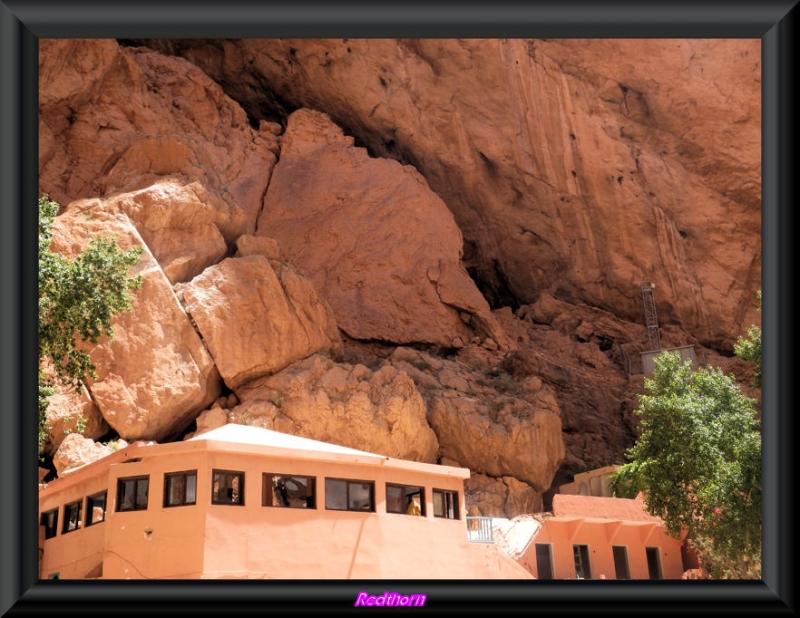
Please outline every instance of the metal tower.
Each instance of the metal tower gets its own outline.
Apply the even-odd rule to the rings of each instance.
[[[641,282],[641,291],[643,300],[646,324],[649,341],[650,350],[661,350],[660,337],[655,304],[653,295],[653,291],[655,284],[651,282]]]

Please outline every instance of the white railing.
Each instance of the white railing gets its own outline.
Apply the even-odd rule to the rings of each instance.
[[[492,521],[492,517],[474,516],[466,516],[467,523],[468,539],[469,542],[484,543],[494,543]]]

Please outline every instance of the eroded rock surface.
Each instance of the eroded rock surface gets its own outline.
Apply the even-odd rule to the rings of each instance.
[[[91,349],[99,379],[87,384],[101,416],[86,434],[95,437],[108,426],[125,438],[163,441],[230,422],[255,424],[391,456],[470,467],[466,501],[475,512],[501,517],[538,509],[551,484],[568,481],[577,472],[620,462],[636,435],[635,401],[643,386],[636,364],[648,341],[639,284],[652,280],[664,347],[694,345],[699,361],[735,374],[747,395],[754,367],[732,356],[733,341],[759,320],[755,291],[760,288],[760,43],[756,40],[499,40],[417,39],[150,41],[146,47],[122,47],[113,40],[41,40],[39,142],[40,191],[61,202],[53,248],[72,257],[96,234],[116,234],[122,247],[144,245],[143,288],[136,295],[133,312],[115,317],[115,338]],[[54,401],[53,418],[90,405]],[[56,421],[47,452],[57,449],[66,426]]]
[[[323,350],[332,356],[341,356],[341,340],[330,306],[318,297],[310,282],[285,263],[274,269],[266,256],[254,254],[243,257],[228,258],[209,268],[180,289],[185,305],[214,360],[216,366],[228,388],[235,390],[255,378],[274,373],[295,362]]]
[[[231,409],[234,421],[264,425],[270,429],[398,458],[435,464],[439,445],[436,435],[427,423],[425,402],[407,374],[388,365],[374,371],[365,366],[337,363],[325,356],[314,355],[272,376],[242,386],[236,392],[241,403]]]
[[[735,336],[759,319],[752,300],[760,284],[760,217],[761,53],[758,39],[602,39],[272,39],[221,41],[148,40],[151,47],[184,56],[226,86],[226,91],[257,118],[269,113],[278,120],[288,110],[307,107],[323,111],[373,153],[414,165],[452,212],[464,238],[464,263],[493,308],[533,303],[544,291],[567,302],[585,302],[637,323],[641,321],[640,281],[656,282],[658,314],[665,323],[676,323],[704,345],[731,351]]]
[[[72,258],[87,247],[92,236],[112,236],[123,251],[140,246],[145,248],[139,264],[130,270],[130,275],[142,275],[142,287],[134,293],[133,311],[118,314],[113,320],[114,341],[104,338],[89,350],[98,377],[86,383],[105,420],[124,440],[151,439],[162,441],[180,434],[193,419],[219,396],[223,384],[212,358],[179,302],[163,272],[128,217],[122,213],[104,210],[102,200],[83,200],[70,203],[68,210],[55,218],[51,249]]]
[[[400,343],[423,342],[461,348],[475,336],[489,337],[507,347],[508,341],[491,314],[490,308],[461,263],[463,240],[452,214],[415,169],[392,160],[371,158],[365,149],[359,148],[323,113],[302,109],[289,116],[279,162],[274,169],[256,234],[277,238],[291,263],[312,280],[319,293],[331,303],[339,326],[352,338],[391,341]]]

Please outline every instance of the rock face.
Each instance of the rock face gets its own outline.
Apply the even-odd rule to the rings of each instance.
[[[66,388],[57,384],[57,392],[51,397],[47,412],[48,424],[50,428],[48,438],[43,445],[43,454],[51,456],[56,452],[66,436],[72,433],[78,433],[92,440],[96,440],[108,433],[110,429],[104,418],[86,390],[79,393],[72,387]]]
[[[676,323],[706,346],[731,350],[736,335],[758,320],[753,300],[760,283],[760,114],[760,40],[624,40],[424,39],[269,39],[226,41],[147,41],[154,48],[184,56],[226,86],[226,91],[256,118],[301,107],[322,110],[373,153],[413,164],[453,213],[464,239],[464,263],[493,307],[531,304],[544,292],[569,302],[584,302],[638,323],[642,318],[639,284],[643,280],[656,282],[658,315],[664,323]]]
[[[62,475],[70,469],[76,468],[111,454],[113,450],[107,446],[95,442],[76,433],[71,433],[64,438],[53,458],[53,463],[58,474]]]
[[[186,308],[202,336],[226,385],[234,390],[252,379],[275,372],[318,351],[325,351],[334,356],[340,356],[342,344],[330,307],[318,298],[309,281],[298,275],[292,267],[283,264],[274,270],[267,258],[261,255],[251,255],[244,257],[228,258],[206,270],[181,289]]]
[[[91,358],[96,367],[97,380],[88,380],[88,387],[106,422],[125,439],[150,439],[161,441],[177,435],[206,407],[219,396],[221,387],[219,372],[153,256],[145,250],[139,265],[130,273],[142,275],[142,288],[135,293],[134,311],[120,314],[113,321],[114,341],[101,340],[91,351]],[[88,245],[90,238],[101,235],[114,236],[122,250],[146,245],[125,214],[104,210],[101,200],[80,200],[71,203],[67,211],[55,218],[51,249],[72,257]]]
[[[391,365],[409,374],[415,382],[427,404],[427,417],[439,440],[441,457],[478,473],[496,477],[510,476],[528,483],[539,496],[548,488],[564,457],[564,446],[558,405],[551,391],[540,384],[534,389],[523,387],[512,380],[510,376],[499,368],[466,359],[462,362],[442,360],[408,348],[398,348],[386,359]]]
[[[469,467],[474,473],[465,486],[470,512],[509,518],[541,509],[551,488],[578,472],[621,462],[637,431],[636,407],[643,380],[634,367],[648,343],[639,284],[652,280],[663,347],[694,346],[699,361],[735,374],[747,394],[753,367],[731,355],[734,340],[760,321],[755,293],[760,287],[760,42],[756,40],[303,40],[131,41],[53,39],[40,41],[39,141],[40,191],[61,203],[52,249],[74,257],[94,235],[115,235],[121,247],[144,246],[133,312],[114,317],[115,338],[89,348],[98,373],[85,401],[54,399],[46,454],[59,458],[59,472],[82,458],[63,459],[81,438],[62,417],[85,411],[87,440],[112,432],[125,439],[168,441],[230,422],[253,424],[395,457]]]
[[[427,423],[425,403],[408,375],[388,365],[374,372],[363,365],[338,364],[317,354],[273,376],[247,384],[236,391],[242,403],[231,410],[233,418],[256,424],[266,423],[267,428],[398,458],[435,463],[439,447],[436,435]]]
[[[189,194],[141,227],[152,234],[163,233],[172,225],[184,230],[214,223],[227,242],[253,229],[278,148],[275,125],[264,123],[258,131],[249,126],[242,108],[227,97],[216,83],[190,63],[145,49],[121,48],[114,40],[89,40],[43,39],[40,43],[39,68],[40,89],[39,160],[41,190],[63,205],[73,200],[144,189],[167,176],[191,186],[202,202],[212,202],[214,217],[209,217],[209,208],[192,208],[188,217],[184,202],[197,202]],[[193,251],[183,242],[185,254]]]
[[[460,348],[478,334],[508,345],[505,336],[497,325],[487,303],[461,264],[462,237],[451,213],[416,170],[388,159],[372,159],[322,113],[301,109],[289,116],[279,161],[274,170],[256,233],[276,238],[286,250],[289,260],[311,279],[321,295],[331,303],[340,328],[353,338],[382,340],[401,343],[422,342]]]
[[[172,284],[188,281],[227,255],[228,247],[220,229],[225,229],[230,220],[225,214],[230,215],[229,210],[199,182],[184,183],[179,177],[172,176],[157,181],[141,190],[116,195],[107,201],[131,219],[166,276]]]
[[[512,518],[520,515],[539,512],[543,510],[541,495],[537,494],[529,485],[512,477],[493,478],[482,474],[474,474],[465,482],[466,502],[467,509],[470,515],[487,516],[502,518]]]

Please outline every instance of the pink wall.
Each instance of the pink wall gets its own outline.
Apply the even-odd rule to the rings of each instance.
[[[114,458],[141,457],[141,461],[98,466],[72,473],[82,482],[67,482],[69,474],[39,494],[41,511],[108,486],[106,522],[44,541],[43,577],[58,569],[62,578],[85,578],[88,563],[97,564],[102,555],[104,579],[151,578],[479,578],[531,578],[530,574],[495,545],[467,542],[463,489],[467,470],[373,457],[354,462],[352,458],[334,454],[312,455],[305,451],[276,453],[274,449],[227,443],[199,441],[145,447]],[[263,472],[316,476],[316,509],[262,507],[261,480]],[[325,510],[325,477],[375,481],[376,513]],[[427,517],[385,512],[385,482],[424,486]],[[244,505],[211,505],[212,468],[245,472]],[[196,505],[163,507],[164,473],[197,469]],[[148,510],[116,512],[117,478],[150,475]],[[433,488],[458,491],[460,512],[459,520],[433,517],[432,492]]]
[[[535,576],[539,577],[536,556],[536,543],[550,544],[555,579],[572,579],[576,578],[573,545],[588,545],[592,579],[616,579],[616,574],[612,546],[622,546],[627,548],[628,564],[630,579],[650,579],[645,547],[658,547],[663,579],[680,579],[684,571],[680,541],[668,536],[663,525],[651,523],[612,521],[602,522],[577,519],[567,520],[552,518],[544,522],[519,562]]]
[[[204,505],[210,501],[209,488],[198,482],[196,505],[164,507],[164,473],[198,469],[198,479],[207,464],[207,457],[204,451],[194,450],[188,452],[166,453],[137,462],[112,465],[109,472],[109,502],[104,557],[103,579],[175,578],[187,579],[200,577],[203,569],[205,528]],[[117,482],[119,478],[140,476],[149,474],[149,497],[148,510],[117,512]]]
[[[41,535],[40,547],[46,548],[42,555],[40,578],[48,578],[55,574],[64,579],[95,577],[103,559],[106,522],[96,523],[86,528],[86,507],[84,502],[80,528],[62,535],[62,529],[64,518],[64,505],[106,489],[108,484],[107,464],[101,465],[97,462],[73,473],[65,475],[39,493],[39,514],[59,507],[57,530],[58,535],[45,541]],[[119,453],[108,459],[119,459]]]

